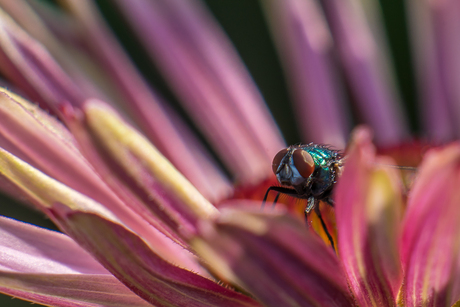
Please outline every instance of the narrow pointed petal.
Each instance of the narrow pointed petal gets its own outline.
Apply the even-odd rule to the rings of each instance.
[[[230,307],[237,306],[260,306],[257,302],[246,296],[238,293],[194,273],[171,264],[160,257],[137,236],[120,225],[96,215],[75,211],[69,211],[58,204],[51,209],[52,213],[63,227],[80,245],[86,249],[113,274],[134,292],[155,306],[226,306]]]
[[[402,293],[405,306],[451,306],[460,299],[460,237],[460,211],[459,207],[460,199],[460,144],[455,144],[443,149],[430,151],[426,155],[419,170],[418,177],[409,196],[408,205],[403,226],[403,234],[401,240],[402,258],[405,274]]]
[[[157,253],[167,259],[198,272],[202,272],[192,256],[185,252],[183,248],[167,238],[138,215],[130,211],[128,207],[114,207],[116,215],[100,204],[84,195],[70,188],[40,172],[21,160],[0,148],[0,184],[6,186],[24,197],[38,208],[48,214],[51,206],[56,203],[60,203],[67,208],[71,210],[80,210],[93,213],[114,221],[122,221],[152,246],[154,246]]]
[[[304,141],[311,141],[318,143],[331,144],[338,148],[345,148],[345,136],[349,126],[348,119],[340,94],[336,78],[332,72],[332,62],[331,53],[333,45],[333,41],[320,6],[315,0],[302,1],[296,0],[279,1],[278,0],[265,1],[267,11],[275,38],[284,63],[285,69],[296,105],[298,121],[302,127]]]
[[[326,13],[338,50],[340,58],[358,106],[365,122],[374,128],[376,141],[382,144],[392,144],[397,143],[407,135],[407,129],[397,93],[390,82],[391,77],[385,74],[390,66],[383,52],[371,31],[365,16],[363,4],[357,0],[334,0],[324,2]],[[371,2],[374,6],[378,5],[375,0],[365,2]]]
[[[379,165],[392,164],[391,160],[375,158],[375,149],[371,143],[371,135],[367,130],[358,129],[355,133],[344,170],[337,185],[335,195],[338,238],[338,251],[348,276],[349,283],[359,306],[396,306],[396,298],[401,283],[402,273],[400,264],[398,244],[402,206],[402,200],[400,188],[401,180],[396,170]]]
[[[202,218],[206,218],[217,213],[217,209],[213,206],[196,190],[192,184],[177,171],[174,167],[149,141],[133,128],[129,126],[110,108],[99,101],[93,100],[86,103],[84,109],[86,126],[95,144],[101,148],[102,161],[111,161],[111,168],[118,169],[118,173],[122,180],[150,209],[178,232],[186,233],[192,231],[197,220]],[[113,181],[112,176],[108,173],[107,182]]]
[[[85,41],[86,47],[90,50],[111,79],[112,82],[123,97],[122,102],[146,135],[171,162],[206,196],[213,201],[217,201],[228,195],[231,190],[231,185],[218,168],[215,162],[208,161],[208,168],[201,168],[200,160],[203,154],[200,150],[201,146],[196,146],[194,152],[188,149],[195,146],[194,140],[190,141],[183,137],[168,116],[160,97],[153,91],[139,74],[134,66],[105,24],[102,18],[98,14],[93,2],[82,0],[67,0],[63,1],[75,18],[81,31],[80,35]],[[213,180],[219,181],[214,186]]]
[[[124,187],[112,190],[107,183],[114,180],[104,181],[95,171],[94,165],[90,165],[77,148],[76,141],[66,128],[54,118],[31,103],[10,92],[0,88],[0,147],[21,158],[28,163],[55,179],[97,201],[110,210],[130,227],[139,233],[145,234],[145,238],[149,238],[150,224],[162,232],[170,235],[162,221],[151,215],[146,214],[147,209],[138,208],[137,214],[129,210],[134,207],[132,199],[125,199],[125,204],[114,191],[118,191]],[[14,189],[3,187],[4,191],[11,194]]]
[[[417,73],[419,97],[422,101],[422,119],[426,134],[433,139],[441,141],[451,140],[458,136],[458,95],[459,69],[460,61],[457,56],[460,48],[460,40],[456,34],[459,30],[460,8],[458,1],[428,1],[406,0],[407,8],[409,15],[413,53],[415,61],[415,68]]]
[[[214,273],[223,279],[245,289],[251,293],[267,306],[354,306],[341,265],[332,250],[323,243],[321,239],[314,234],[310,233],[300,221],[288,216],[265,215],[259,212],[253,212],[224,209],[218,220],[213,223],[202,223],[202,238],[193,240],[192,244]]]
[[[82,50],[69,45],[65,45],[63,41],[67,41],[72,37],[75,32],[74,27],[67,27],[68,24],[74,24],[71,20],[62,18],[67,16],[58,15],[59,11],[55,8],[52,12],[53,14],[48,14],[48,20],[44,20],[34,11],[32,7],[37,2],[31,3],[26,0],[9,1],[7,0],[0,0],[0,7],[6,12],[30,35],[44,45],[56,61],[61,65],[72,80],[91,97],[96,97],[100,99],[108,99],[97,87],[102,87],[106,85],[102,80],[104,77],[101,69],[90,68],[97,65],[93,61],[83,54]],[[59,19],[59,30],[65,33],[65,39],[60,39],[55,36],[47,27],[46,21],[54,20]],[[51,13],[50,9],[47,13]]]
[[[66,101],[77,105],[83,101],[85,95],[57,64],[44,47],[38,42],[31,37],[23,30],[2,10],[0,10],[0,59],[0,69],[5,76],[26,92],[29,97],[34,100],[39,102],[42,107],[52,110],[54,113],[59,114],[58,108],[62,102]]]
[[[283,147],[284,143],[259,93],[230,43],[200,2],[187,0],[147,1],[122,1],[117,2],[132,23],[145,45],[171,85],[179,96],[182,102],[203,132],[214,146],[237,179],[246,183],[256,183],[270,174],[270,170],[267,166],[276,152]]]
[[[63,234],[47,230],[0,216],[0,292],[13,296],[39,303],[55,306],[128,306],[148,306],[148,304],[133,293],[114,277],[71,239]]]

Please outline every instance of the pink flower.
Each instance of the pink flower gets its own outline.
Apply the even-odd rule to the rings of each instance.
[[[62,234],[0,216],[0,293],[51,306],[426,306],[451,306],[460,300],[459,244],[460,226],[458,167],[460,159],[460,145],[456,143],[427,153],[417,174],[406,205],[403,199],[398,170],[386,167],[395,161],[376,155],[368,129],[356,128],[349,146],[346,165],[334,192],[337,235],[337,254],[304,222],[282,208],[261,211],[261,202],[238,197],[230,180],[178,114],[149,86],[120,47],[90,0],[64,0],[67,11],[54,10],[37,1],[0,1],[0,69],[13,91],[0,87],[0,189],[45,214],[62,230]],[[241,190],[256,193],[273,181],[271,159],[285,144],[263,100],[233,47],[200,2],[193,0],[116,0],[182,104]],[[331,55],[334,46],[364,122],[373,127],[377,144],[397,144],[408,135],[398,101],[385,69],[386,57],[379,36],[373,36],[363,8],[349,0],[327,2],[324,6],[328,21],[316,1],[285,0],[264,2],[290,83],[305,139],[344,146],[349,125],[343,98],[333,74]],[[439,110],[432,107],[438,100],[428,100],[425,108],[438,112],[426,120],[430,135],[441,141],[455,137],[455,112],[443,123],[443,111],[455,109],[452,80],[440,88],[437,81],[457,74],[431,53],[449,54],[458,46],[444,41],[440,46],[431,44],[421,66],[433,81],[433,87],[423,88],[434,97],[447,98]],[[460,11],[453,0],[423,8],[438,22],[444,17],[454,22]],[[447,34],[444,28],[430,24],[436,32]]]

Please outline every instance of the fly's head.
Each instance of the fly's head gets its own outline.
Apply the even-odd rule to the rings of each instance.
[[[312,179],[311,176],[315,169],[315,164],[313,159],[309,153],[305,150],[296,146],[291,146],[284,149],[277,153],[273,159],[272,166],[273,171],[279,183],[285,186],[290,186],[300,193],[307,187]]]

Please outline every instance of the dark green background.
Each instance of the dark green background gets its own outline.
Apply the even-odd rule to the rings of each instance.
[[[293,122],[293,115],[289,101],[289,97],[281,68],[269,34],[259,2],[255,0],[205,0],[211,10],[237,48],[244,62],[247,66],[281,128],[287,142],[291,144],[301,142]],[[385,25],[388,32],[390,45],[396,66],[397,76],[405,106],[410,118],[412,130],[416,132],[418,127],[416,122],[415,105],[416,98],[408,43],[404,9],[402,0],[381,0],[385,19]],[[133,55],[137,64],[148,80],[170,101],[180,109],[172,94],[134,38],[118,19],[119,15],[111,8],[112,0],[101,0],[97,2],[103,9],[105,14],[129,53]],[[45,227],[53,228],[53,224],[39,213],[25,208],[7,197],[0,195],[0,215],[4,215]],[[0,306],[30,306],[30,303],[0,295]]]

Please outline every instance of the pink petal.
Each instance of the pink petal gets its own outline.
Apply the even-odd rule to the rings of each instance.
[[[51,211],[64,229],[82,246],[86,249],[120,280],[134,292],[155,306],[230,306],[259,306],[259,304],[248,297],[228,289],[210,280],[189,271],[173,265],[159,257],[154,246],[150,247],[140,238],[120,225],[96,215],[76,211],[72,212],[57,205]]]
[[[289,216],[266,215],[260,212],[251,212],[228,209],[224,209],[218,220],[214,223],[202,223],[202,239],[193,240],[192,244],[214,273],[218,276],[250,292],[267,306],[354,306],[353,300],[349,291],[343,270],[332,249],[326,246],[318,236],[309,232],[301,222]]]
[[[407,306],[417,305],[436,306],[450,306],[460,299],[460,247],[458,243],[460,239],[460,212],[459,208],[460,196],[459,186],[460,182],[460,144],[454,144],[444,149],[428,152],[419,170],[418,177],[410,194],[403,226],[403,234],[401,238],[402,259],[405,273],[403,293],[403,300]]]
[[[371,27],[366,19],[363,5],[359,1],[347,0],[324,1],[327,17],[338,49],[339,55],[356,102],[365,123],[373,127],[377,142],[383,144],[397,143],[408,134],[398,96],[390,81],[392,76],[385,74],[390,66],[379,41],[375,37],[375,33],[370,32]],[[369,6],[376,5],[375,1],[367,1]],[[377,15],[381,12],[373,12]]]
[[[140,216],[133,212],[127,206],[110,206],[111,211],[106,208],[99,203],[51,178],[40,172],[29,165],[0,148],[0,184],[5,183],[22,193],[23,197],[25,197],[42,211],[49,214],[49,208],[56,203],[60,203],[70,210],[81,210],[99,215],[114,221],[122,221],[151,245],[156,247],[158,253],[164,257],[196,272],[202,272],[202,269],[196,263],[194,258],[183,250],[183,247],[179,245],[167,238],[155,228],[150,225]]]
[[[333,44],[331,36],[319,4],[315,1],[293,0],[280,1],[279,0],[265,1],[271,24],[284,64],[296,105],[298,122],[302,128],[304,141],[312,141],[318,143],[330,144],[340,148],[345,148],[345,138],[349,119],[345,111],[338,89],[338,85],[332,73],[333,66],[331,55]]]
[[[402,200],[400,188],[401,180],[395,169],[377,165],[393,164],[391,160],[375,158],[375,149],[371,143],[371,137],[369,131],[359,128],[354,134],[352,145],[347,158],[345,168],[338,182],[335,193],[338,240],[338,251],[348,276],[349,284],[360,306],[396,306],[396,298],[402,278],[397,240],[400,232],[400,223],[402,207]]]
[[[85,95],[56,63],[42,45],[32,38],[25,32],[8,16],[3,12],[0,17],[0,68],[3,73],[18,86],[28,94],[31,99],[39,102],[41,106],[52,110],[57,114],[59,113],[57,109],[62,102],[67,101],[77,105],[83,101]]]
[[[219,200],[228,193],[231,188],[229,183],[223,176],[215,175],[220,173],[215,163],[208,162],[206,168],[202,168],[199,162],[203,154],[197,146],[195,151],[190,151],[189,147],[195,147],[196,140],[190,141],[182,136],[179,129],[174,126],[163,106],[161,100],[151,89],[138,73],[136,69],[124,52],[121,46],[117,44],[115,37],[109,31],[101,17],[97,14],[97,10],[92,2],[83,0],[66,0],[66,4],[78,23],[82,32],[81,36],[85,41],[86,47],[89,48],[112,81],[123,96],[122,102],[146,135],[172,163],[208,197],[213,200]]]
[[[193,231],[197,220],[217,213],[216,208],[208,202],[178,170],[143,136],[129,125],[111,108],[99,101],[91,100],[86,103],[84,107],[85,117],[84,122],[74,124],[82,126],[94,144],[87,146],[89,150],[94,147],[102,149],[90,157],[93,164],[112,187],[126,202],[140,212],[139,207],[147,208],[174,231],[183,235]],[[131,201],[138,202],[142,202],[134,206]],[[124,194],[133,199],[125,198]],[[105,170],[110,168],[116,171]]]
[[[169,0],[165,1],[117,1],[137,31],[141,39],[187,109],[203,132],[208,138],[238,180],[248,183],[256,183],[270,174],[269,166],[273,156],[280,148],[284,147],[284,143],[264,103],[262,98],[228,40],[205,9],[198,1]]]
[[[32,301],[36,303],[49,304],[55,306],[128,306],[148,306],[147,303],[132,293],[71,239],[63,234],[47,230],[0,216],[0,292],[13,296]]]
[[[460,26],[460,5],[456,0],[438,1],[422,1],[412,0],[407,2],[410,23],[412,32],[411,36],[415,61],[416,76],[418,80],[419,96],[422,101],[422,118],[426,134],[436,140],[451,140],[458,136],[459,111],[458,102],[460,92],[457,85],[460,79],[460,61],[457,56],[460,51],[460,40],[457,36]]]

